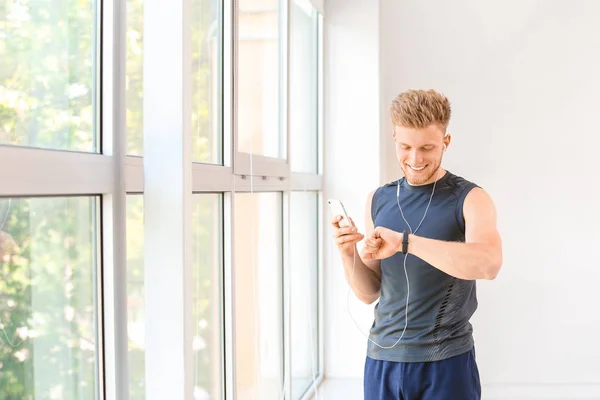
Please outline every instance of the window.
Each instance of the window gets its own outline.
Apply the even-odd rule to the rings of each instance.
[[[222,61],[222,0],[192,0],[192,129],[193,161],[216,164],[222,164],[223,160],[222,109],[222,76],[221,71]]]
[[[143,18],[144,4],[143,0],[126,0],[126,18],[127,22],[126,39],[126,82],[125,86],[126,106],[126,132],[127,154],[141,156],[143,153]]]
[[[92,0],[72,2],[57,1],[29,2],[7,0],[1,5],[0,44],[0,144],[5,144],[90,152],[99,151],[98,113],[99,108],[98,67],[98,2]]]
[[[0,171],[5,171],[0,186],[0,399],[108,399],[117,398],[144,399],[149,392],[164,399],[192,393],[195,399],[256,398],[298,398],[309,394],[313,380],[322,378],[319,308],[320,216],[318,212],[322,186],[319,164],[321,132],[320,30],[316,26],[321,17],[309,3],[293,0],[193,0],[164,6],[155,1],[135,0],[116,2],[95,0],[61,1],[0,1]],[[290,82],[291,74],[307,85]],[[296,119],[290,130],[289,113]]]
[[[193,160],[197,162],[217,164],[223,164],[222,104],[221,100],[222,96],[222,2],[215,0],[192,0],[192,132]],[[142,156],[143,150],[143,0],[127,0],[127,58],[126,62],[127,144],[128,154]]]
[[[44,198],[0,198],[0,311],[0,399],[50,398],[65,399],[95,398],[100,380],[98,364],[102,350],[98,337],[99,328],[98,307],[99,296],[98,217],[96,197],[48,197]]]
[[[291,192],[290,217],[290,248],[291,300],[291,352],[292,374],[292,396],[294,400],[300,399],[305,392],[310,389],[313,382],[319,375],[318,309],[318,268],[319,264],[318,251],[319,236],[318,231],[318,194],[314,192]]]
[[[318,169],[317,160],[318,150],[317,146],[318,140],[318,44],[317,31],[318,27],[317,12],[307,0],[293,0],[291,8],[290,70],[290,159],[292,171],[316,174]]]
[[[234,330],[236,349],[237,396],[241,399],[274,399],[281,398],[283,379],[283,346],[282,241],[282,197],[280,193],[260,193],[258,194],[239,194],[235,196],[235,206],[234,223],[235,228],[234,246],[235,326]]]
[[[221,194],[198,194],[193,196],[193,278],[194,282],[193,299],[193,321],[194,399],[218,399],[222,397],[223,365],[222,293],[223,238],[222,229],[223,224],[222,199]],[[143,195],[127,195],[127,271],[129,360],[129,387],[130,399],[145,399],[145,350],[144,279],[143,256],[144,248]]]
[[[144,264],[144,200],[143,195],[127,195],[126,206],[127,219],[126,223],[127,239],[127,308],[128,360],[129,396],[130,400],[145,400],[145,349]]]
[[[223,398],[224,367],[223,352],[222,284],[223,256],[223,223],[222,196],[218,194],[195,194],[193,198],[193,213],[192,217],[193,225],[193,279],[194,283],[193,298],[193,327],[194,395],[194,399],[218,399]]]
[[[281,29],[280,0],[239,0],[238,30],[239,34],[238,51],[238,107],[238,151],[277,158],[286,158],[284,147],[281,113],[282,96],[281,73],[282,68],[280,35]]]

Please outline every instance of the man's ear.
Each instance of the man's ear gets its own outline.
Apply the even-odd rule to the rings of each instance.
[[[446,134],[443,140],[444,145],[448,148],[450,144],[452,138],[450,134]]]

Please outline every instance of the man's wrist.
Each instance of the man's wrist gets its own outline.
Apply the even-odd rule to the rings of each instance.
[[[410,239],[410,235],[408,231],[398,232],[399,236],[399,244],[397,250],[397,252],[404,254],[408,253],[408,243]]]
[[[400,239],[399,248],[398,246],[397,252],[404,254],[412,253],[411,252],[412,246],[411,246],[415,236],[414,234],[407,232],[401,232],[400,234],[399,232]]]
[[[360,257],[360,252],[355,244],[353,251],[344,251],[340,250],[341,256],[343,260],[353,260],[355,256],[358,257]]]

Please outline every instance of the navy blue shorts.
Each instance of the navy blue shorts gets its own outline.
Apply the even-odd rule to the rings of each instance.
[[[365,365],[364,378],[364,400],[481,400],[481,389],[478,369],[475,357],[475,348],[468,352],[442,361],[428,362],[403,363],[375,360],[367,357]]]

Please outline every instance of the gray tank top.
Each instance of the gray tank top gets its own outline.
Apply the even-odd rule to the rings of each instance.
[[[469,321],[477,307],[476,282],[452,277],[409,253],[406,263],[410,287],[410,296],[408,304],[408,324],[402,340],[390,349],[383,349],[369,341],[367,355],[372,359],[400,362],[423,362],[443,360],[468,351],[473,347],[472,327]],[[463,215],[464,199],[470,190],[479,186],[447,171],[437,182],[429,210],[416,235],[446,241],[465,242],[465,225]],[[405,256],[400,252],[391,257],[381,261],[382,282],[380,299],[375,308],[370,338],[383,347],[392,346],[401,335],[405,325],[407,288],[403,264]],[[402,217],[397,202],[397,181],[377,188],[372,200],[372,217],[375,227],[380,226],[399,232],[409,229]],[[410,186],[403,177],[400,181],[400,204],[406,219],[414,231],[423,217],[434,185]]]

